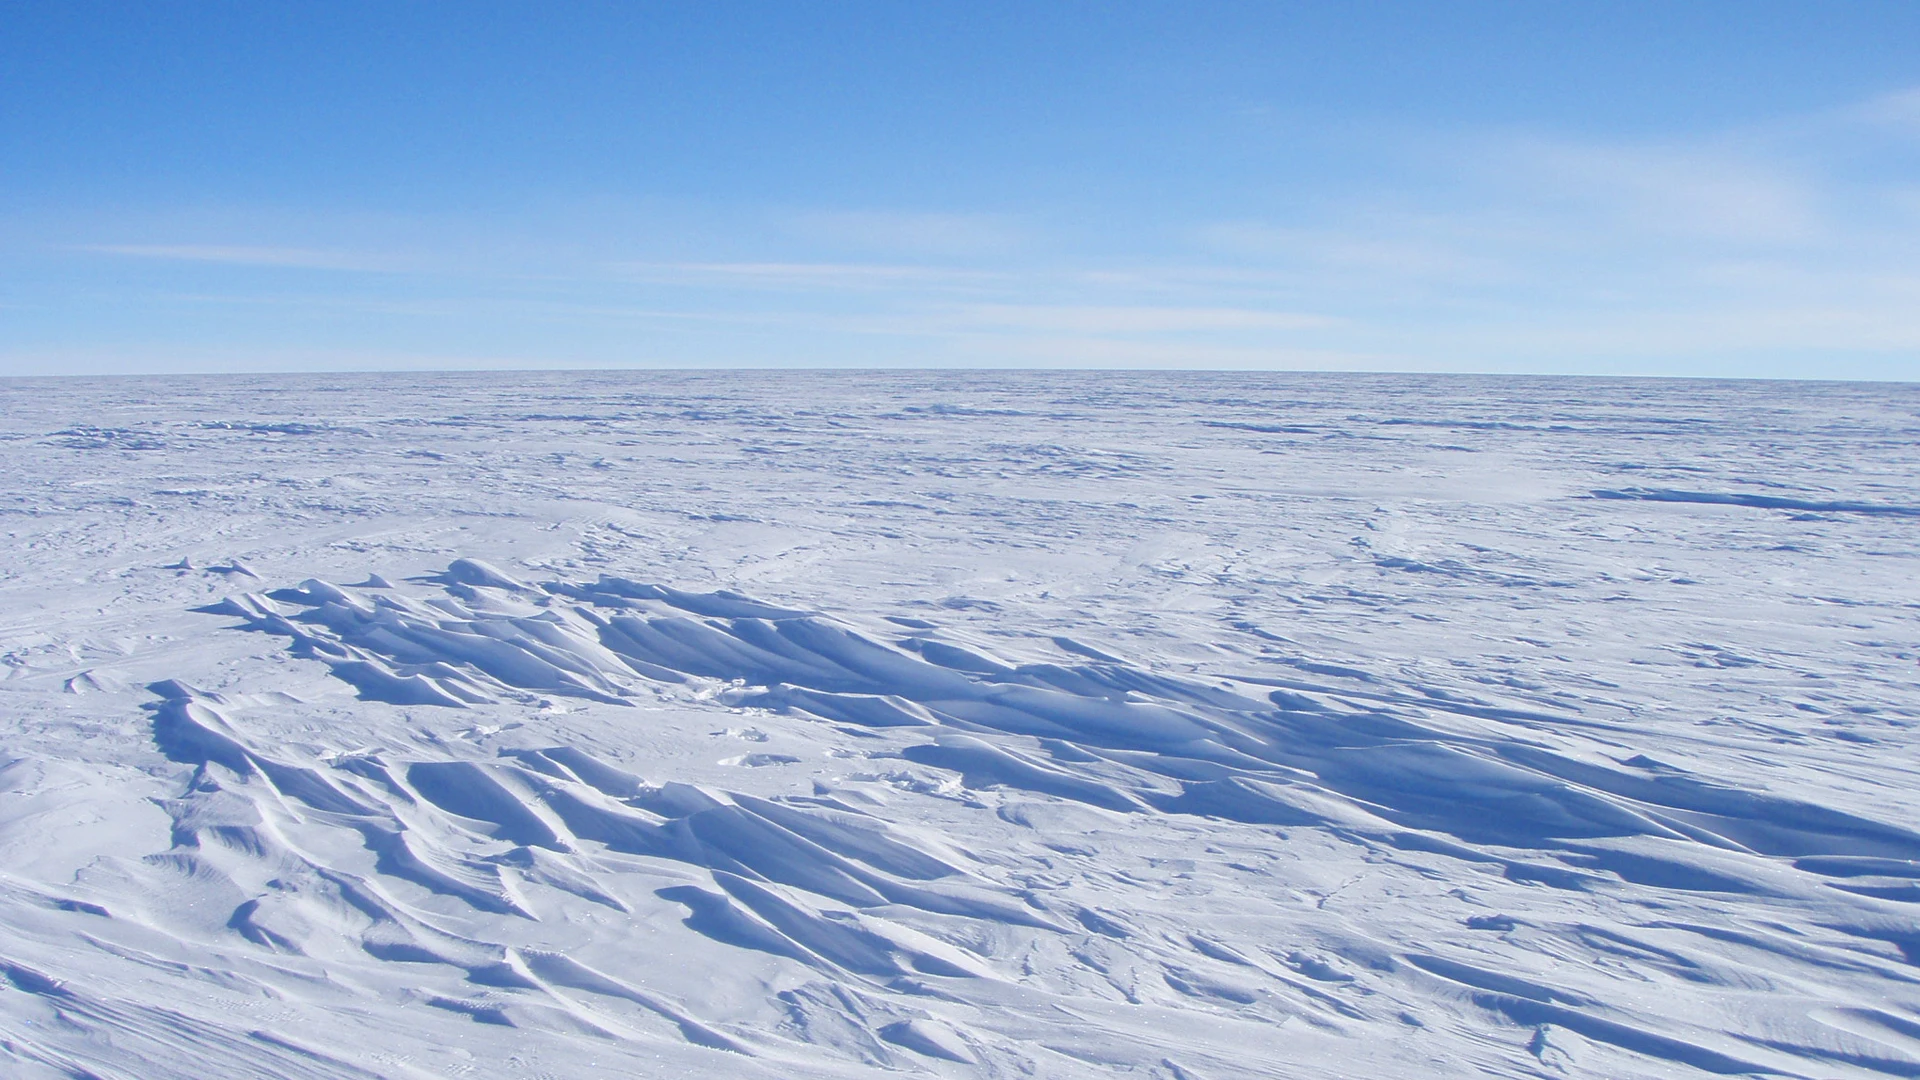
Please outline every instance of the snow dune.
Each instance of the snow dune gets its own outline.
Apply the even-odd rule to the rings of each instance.
[[[242,413],[217,383],[149,411],[125,388],[33,390],[4,448],[49,481],[14,511],[6,650],[10,733],[0,771],[0,1061],[19,1076],[852,1076],[1920,1075],[1920,836],[1914,812],[1914,526],[1906,500],[1920,399],[1831,388],[1448,381],[970,377],[818,382],[810,412],[778,381],[669,376],[650,388],[580,376],[528,384],[473,378],[439,414],[405,381],[389,418],[371,386],[255,388],[303,402],[300,417]],[[108,415],[55,424],[62,402]],[[93,473],[78,455],[106,453],[124,467]]]

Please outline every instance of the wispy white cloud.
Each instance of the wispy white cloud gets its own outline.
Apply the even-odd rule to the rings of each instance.
[[[155,372],[223,374],[269,371],[288,372],[418,371],[500,370],[548,366],[537,357],[503,353],[446,351],[434,352],[379,348],[148,344],[137,347],[83,346],[0,349],[0,370],[15,375],[106,375]]]
[[[1915,87],[1869,99],[1841,112],[1841,116],[1911,136],[1920,137],[1920,87]]]
[[[1415,365],[1405,357],[1357,350],[1292,347],[1282,344],[1226,344],[1178,341],[1150,341],[1094,336],[1033,334],[1016,336],[964,337],[947,342],[943,355],[967,366],[1004,367],[1057,367],[1134,369],[1309,370],[1409,370]]]
[[[1786,162],[1754,158],[1714,146],[1637,145],[1530,139],[1513,141],[1490,152],[1486,164],[1506,175],[1494,179],[1494,191],[1506,186],[1513,197],[1540,210],[1579,220],[1592,236],[1623,231],[1637,234],[1750,243],[1802,242],[1827,234],[1814,184]]]
[[[946,213],[918,213],[866,210],[812,212],[795,215],[787,225],[801,239],[834,248],[884,252],[894,255],[942,258],[964,258],[1006,254],[1029,244],[1029,231],[1005,215]]]
[[[1065,333],[1100,336],[1236,331],[1298,330],[1333,326],[1337,320],[1324,316],[1291,312],[1219,307],[1177,307],[1122,304],[1099,305],[995,304],[964,308],[953,314],[953,322],[960,326]]]
[[[1508,133],[1410,142],[1409,171],[1418,171],[1320,206],[1313,219],[1227,220],[1203,224],[1192,233],[1194,246],[1248,275],[1272,274],[1271,291],[1280,305],[1347,316],[1345,321],[1316,335],[1314,343],[1471,369],[1533,368],[1739,373],[1789,354],[1800,355],[1809,375],[1845,370],[1920,378],[1920,291],[1912,268],[1920,248],[1920,187],[1911,180],[1912,134],[1920,134],[1920,89],[1853,105],[1674,140],[1584,139]]]
[[[97,254],[145,259],[227,264],[233,265],[383,273],[402,272],[417,267],[409,261],[390,255],[291,247],[207,244],[91,244],[74,246],[76,250]]]
[[[1738,357],[1763,357],[1794,353],[1827,353],[1822,369],[1806,373],[1812,378],[1844,368],[1847,357],[1863,354],[1909,354],[1906,378],[1920,377],[1920,319],[1913,306],[1880,302],[1868,304],[1808,303],[1767,308],[1740,305],[1637,312],[1630,318],[1603,320],[1568,316],[1567,312],[1541,312],[1529,319],[1517,318],[1484,325],[1428,331],[1423,334],[1428,351],[1456,356],[1478,354],[1489,357],[1557,356],[1649,373],[1671,373],[1691,362],[1720,366],[1725,374],[1741,374]]]
[[[1464,282],[1495,280],[1507,275],[1507,267],[1498,259],[1462,246],[1458,238],[1420,215],[1377,211],[1365,215],[1365,224],[1348,223],[1344,229],[1327,222],[1303,228],[1248,220],[1205,223],[1192,231],[1193,241],[1202,251],[1235,260],[1232,276],[1249,283],[1261,277],[1251,269],[1256,266],[1295,268],[1309,266],[1318,270]],[[1218,281],[1230,272],[1225,266],[1187,272],[1190,278],[1209,276]],[[1474,229],[1475,239],[1486,240],[1486,228]]]
[[[792,290],[912,290],[961,287],[978,288],[1006,280],[1006,274],[994,271],[925,265],[806,262],[617,262],[609,266],[611,272],[625,279],[655,283]]]

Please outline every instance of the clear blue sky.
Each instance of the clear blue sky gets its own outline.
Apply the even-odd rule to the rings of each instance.
[[[759,366],[1096,366],[1654,373],[1920,379],[1920,2],[1817,2],[863,3],[89,3],[0,3],[0,374],[440,367]]]

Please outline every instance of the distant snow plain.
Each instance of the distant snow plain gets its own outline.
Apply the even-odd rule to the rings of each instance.
[[[1920,1076],[1920,386],[1244,374],[567,373],[0,381],[5,560],[0,579],[0,1071],[11,1077],[1276,1077]]]

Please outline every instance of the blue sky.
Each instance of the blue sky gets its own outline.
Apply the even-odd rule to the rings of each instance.
[[[0,6],[0,373],[636,366],[1018,366],[1430,370],[1920,379],[1920,5],[1904,0],[1833,3],[1406,3],[261,4],[19,3]]]

